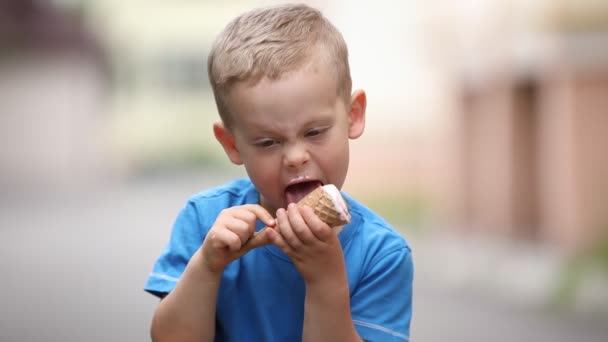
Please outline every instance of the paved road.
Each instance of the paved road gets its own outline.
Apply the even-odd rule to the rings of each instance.
[[[226,176],[187,173],[105,186],[89,192],[80,191],[69,194],[45,194],[13,196],[0,198],[0,248],[2,279],[0,283],[0,341],[28,342],[33,341],[94,342],[147,341],[149,321],[157,300],[142,291],[143,284],[155,258],[166,241],[175,215],[192,192],[223,180]],[[428,283],[424,276],[416,279],[415,312],[412,333],[413,341],[602,341],[608,340],[608,329],[601,325],[547,314],[534,309],[508,306],[471,293],[450,292]]]

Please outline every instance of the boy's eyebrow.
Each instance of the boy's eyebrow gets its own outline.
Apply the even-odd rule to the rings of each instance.
[[[246,130],[245,135],[252,139],[258,138],[261,135],[267,134],[270,135],[283,135],[285,132],[285,128],[277,126],[271,127],[265,126],[257,122],[249,124],[249,129]],[[315,126],[326,126],[330,124],[335,121],[333,116],[325,116],[327,117],[313,119],[303,124],[299,129],[299,131],[304,131],[309,129]]]
[[[335,121],[334,116],[330,116],[328,115],[321,117],[313,118],[301,124],[302,129],[303,128],[309,128],[310,126],[317,125],[326,125],[331,123]],[[263,130],[274,130],[275,128],[271,128],[260,123],[256,121],[256,122],[251,123],[251,125],[254,129]],[[275,126],[278,130],[282,130],[282,128],[280,127]]]

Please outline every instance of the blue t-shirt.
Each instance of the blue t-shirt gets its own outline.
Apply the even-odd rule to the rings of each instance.
[[[343,228],[339,235],[344,254],[349,286],[351,311],[353,322],[361,338],[367,341],[409,341],[409,329],[412,311],[412,295],[413,267],[410,248],[405,240],[377,215],[350,197],[344,194],[352,216],[351,222]],[[227,265],[222,276],[217,301],[215,341],[301,341],[304,313],[305,286],[303,280],[288,256],[274,245],[267,245],[253,250]],[[238,205],[259,203],[259,194],[249,179],[241,179],[192,196],[179,214],[174,225],[170,240],[156,262],[145,286],[145,290],[156,295],[161,295],[170,292],[175,286],[191,257],[201,245],[206,235],[222,209]],[[258,221],[258,230],[264,226]]]

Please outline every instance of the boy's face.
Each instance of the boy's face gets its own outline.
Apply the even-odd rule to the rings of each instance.
[[[228,97],[233,120],[230,131],[226,130],[220,122],[214,126],[215,134],[233,163],[244,165],[249,176],[261,195],[261,204],[272,213],[292,202],[296,202],[319,185],[333,184],[340,189],[345,181],[349,160],[349,140],[359,137],[364,129],[366,100],[364,91],[358,91],[353,94],[350,103],[345,103],[344,98],[337,95],[336,81],[321,68],[311,65],[288,74],[277,80],[263,79],[253,86],[246,83],[235,84]]]

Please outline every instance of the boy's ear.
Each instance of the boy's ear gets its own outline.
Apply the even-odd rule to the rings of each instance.
[[[349,117],[349,139],[355,139],[359,137],[363,134],[365,126],[366,100],[366,93],[362,90],[357,90],[352,94],[351,99]]]
[[[243,164],[236,143],[235,139],[233,135],[225,126],[222,122],[217,122],[213,124],[213,128],[214,134],[217,140],[222,146],[226,154],[232,163],[239,165]]]

